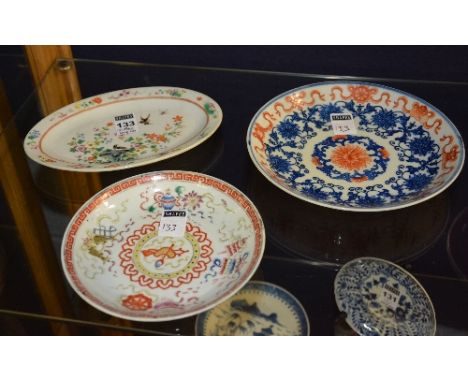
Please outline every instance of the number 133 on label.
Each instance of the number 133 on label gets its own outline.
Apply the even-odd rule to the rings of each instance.
[[[187,220],[187,212],[184,210],[173,210],[169,211],[164,211],[163,215],[161,219],[158,231],[158,236],[182,237],[185,233],[186,224]]]
[[[334,134],[335,135],[352,134],[356,134],[357,132],[354,122],[353,117],[351,113],[330,113],[330,118]]]

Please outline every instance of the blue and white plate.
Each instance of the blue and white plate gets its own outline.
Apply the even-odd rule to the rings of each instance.
[[[290,293],[281,287],[267,282],[251,281],[233,297],[212,309],[199,315],[196,321],[196,335],[213,336],[269,336],[273,335],[292,336],[309,336],[309,324],[306,312],[298,300]]]
[[[384,335],[388,336],[405,335],[434,335],[436,330],[436,320],[434,308],[430,298],[419,282],[410,274],[402,268],[388,261],[370,257],[362,257],[346,263],[338,273],[335,279],[334,288],[336,302],[340,311],[346,313],[346,321],[357,334],[375,336]]]
[[[254,164],[265,177],[279,188],[303,200],[323,206],[342,210],[373,211],[396,209],[422,202],[442,192],[456,179],[462,168],[464,160],[464,146],[461,136],[451,121],[439,110],[425,101],[408,93],[377,84],[353,82],[324,82],[293,89],[274,98],[261,108],[251,121],[247,135],[247,146]]]

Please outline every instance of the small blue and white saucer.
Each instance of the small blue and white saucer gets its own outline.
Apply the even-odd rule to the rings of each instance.
[[[430,298],[427,293],[418,281],[404,269],[393,263],[382,259],[369,257],[363,257],[351,261],[345,264],[338,273],[335,279],[334,288],[336,302],[340,311],[346,313],[346,320],[353,330],[362,335],[378,336],[415,335],[435,335],[436,329],[436,320],[434,308]]]
[[[309,324],[306,312],[298,300],[286,290],[276,285],[267,282],[251,281],[241,290],[228,300],[208,311],[198,315],[195,327],[196,335],[211,336],[269,336],[273,335],[284,336],[309,336]]]

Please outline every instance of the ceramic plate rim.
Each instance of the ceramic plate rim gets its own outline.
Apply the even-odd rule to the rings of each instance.
[[[149,322],[163,322],[172,321],[196,315],[208,310],[230,298],[247,284],[258,268],[263,258],[266,241],[265,227],[258,209],[246,195],[236,187],[229,183],[221,179],[208,175],[192,171],[174,170],[162,170],[143,173],[130,177],[122,179],[106,187],[87,200],[73,216],[69,222],[63,235],[60,254],[62,270],[71,288],[86,302],[99,311],[114,317],[122,318],[130,321]],[[65,250],[66,240],[76,218],[82,211],[86,209],[90,202],[98,198],[113,187],[123,182],[147,176],[156,176],[160,174],[171,173],[177,173],[201,175],[220,182],[229,186],[245,198],[250,204],[260,223],[260,230],[261,244],[259,250],[259,256],[257,262],[253,267],[249,275],[230,292],[222,298],[202,308],[193,310],[189,312],[168,317],[161,317],[157,318],[147,317],[129,316],[112,311],[96,303],[90,299],[76,287],[67,270],[65,259]]]
[[[354,81],[346,80],[344,81],[322,81],[304,85],[286,91],[272,98],[259,108],[250,122],[247,132],[246,141],[249,155],[255,166],[266,179],[271,183],[282,190],[295,197],[304,201],[324,207],[343,211],[362,212],[377,212],[394,210],[409,207],[416,204],[422,203],[436,196],[446,190],[458,177],[463,169],[465,158],[465,146],[461,134],[455,125],[445,114],[428,102],[419,97],[405,91],[385,85],[363,81]],[[254,124],[261,112],[265,110],[270,104],[287,95],[303,89],[319,86],[331,85],[332,84],[367,85],[387,89],[413,98],[430,107],[439,114],[451,127],[460,144],[460,160],[458,165],[449,181],[437,191],[420,199],[407,202],[388,207],[349,207],[329,204],[306,197],[299,192],[295,192],[274,181],[263,169],[257,161],[252,150],[251,139],[251,134]]]
[[[335,302],[337,306],[339,311],[346,314],[346,321],[351,328],[358,334],[362,336],[361,330],[355,326],[349,318],[347,312],[341,310],[338,300],[336,292],[337,284],[338,277],[345,267],[352,266],[360,261],[367,261],[382,262],[395,268],[401,271],[408,277],[418,286],[429,303],[431,313],[434,320],[433,327],[433,331],[428,335],[435,336],[437,329],[437,319],[435,309],[432,301],[429,295],[425,289],[419,281],[410,273],[401,266],[397,264],[387,260],[376,257],[368,256],[366,257],[360,257],[352,260],[343,265],[337,273],[335,277],[334,284],[334,294]]]
[[[270,282],[257,280],[251,280],[246,283],[243,287],[236,292],[237,293],[241,291],[245,287],[249,284],[256,285],[263,285],[278,289],[282,291],[291,298],[295,302],[302,312],[304,314],[306,326],[306,334],[303,336],[310,336],[310,324],[307,312],[302,304],[295,295],[294,295],[289,291],[282,287],[276,284]],[[201,320],[207,318],[208,310],[197,315],[195,323],[195,336],[205,336],[199,332],[199,327]],[[217,306],[215,306],[209,310],[214,310]]]
[[[53,112],[45,116],[30,129],[26,135],[23,144],[23,148],[29,158],[40,165],[54,169],[75,172],[95,173],[98,172],[108,172],[124,170],[144,166],[162,161],[182,154],[200,145],[210,138],[221,126],[223,119],[223,113],[219,104],[211,97],[201,92],[186,88],[174,86],[158,85],[159,86],[136,87],[115,90],[93,95],[68,104]],[[34,154],[32,149],[27,144],[27,137],[34,129],[41,128],[41,135],[43,131],[50,124],[45,120],[78,103],[86,102],[98,97],[102,97],[119,92],[143,89],[159,89],[172,89],[183,90],[198,94],[204,97],[214,104],[219,114],[219,118],[211,129],[207,130],[207,134],[201,138],[199,133],[197,136],[199,139],[192,138],[190,141],[195,140],[190,145],[177,149],[172,152],[156,157],[149,158],[145,160],[141,160],[133,163],[114,167],[104,167],[74,168],[65,165],[61,165],[62,162],[43,162]]]

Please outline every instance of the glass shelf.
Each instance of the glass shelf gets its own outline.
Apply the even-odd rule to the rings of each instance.
[[[132,169],[97,174],[100,186],[104,187],[127,177],[156,170],[185,170],[201,172],[223,179],[243,191],[258,207],[266,228],[267,242],[262,262],[253,279],[269,281],[287,289],[301,301],[308,314],[312,335],[329,335],[346,333],[342,326],[343,320],[336,307],[333,292],[334,277],[342,264],[356,257],[367,256],[381,257],[402,265],[420,281],[431,297],[435,307],[438,324],[438,334],[468,334],[468,307],[459,302],[468,300],[468,235],[464,235],[468,205],[466,198],[468,175],[464,170],[454,184],[442,194],[426,202],[400,210],[376,213],[357,213],[336,211],[307,203],[292,197],[271,184],[256,170],[249,157],[246,145],[246,134],[250,121],[258,109],[273,97],[295,87],[326,80],[353,80],[373,82],[390,86],[419,96],[443,111],[458,128],[466,141],[468,131],[466,127],[468,83],[458,82],[424,81],[274,72],[84,60],[77,59],[68,63],[75,66],[83,98],[118,89],[149,86],[171,86],[191,89],[207,94],[219,103],[224,115],[221,127],[212,137],[201,145],[179,156],[154,164]],[[42,118],[37,94],[33,92],[21,106],[1,134],[7,143],[0,150],[14,151],[18,161],[24,161],[25,167],[18,165],[15,173],[23,188],[15,205],[4,194],[0,195],[1,211],[7,211],[0,216],[0,294],[0,330],[6,333],[48,334],[57,333],[57,323],[73,334],[115,334],[194,335],[195,317],[160,323],[141,323],[113,318],[92,308],[70,289],[60,268],[60,247],[64,231],[75,210],[87,200],[85,191],[76,199],[63,187],[63,172],[41,166],[25,158],[22,142],[27,132]],[[41,284],[65,292],[57,297],[63,309],[59,315],[51,315]],[[33,259],[25,253],[35,240],[39,243],[51,242],[50,250],[39,252]],[[39,267],[44,262],[57,269],[48,281],[41,278]],[[22,213],[30,224],[18,225],[13,209],[17,214]],[[44,79],[44,84],[57,68],[55,64]],[[2,173],[2,182],[8,182],[11,173]],[[41,229],[40,214],[46,222]],[[89,186],[88,197],[93,195]]]

